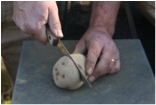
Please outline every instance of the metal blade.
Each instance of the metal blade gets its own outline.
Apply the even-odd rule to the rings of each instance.
[[[80,74],[80,78],[92,88],[92,86],[85,76],[80,69],[76,63],[70,55],[69,51],[68,51],[61,41],[61,40],[54,36],[50,31],[48,27],[47,28],[47,35],[49,42],[52,46],[57,46],[60,50],[62,53],[63,54],[69,57],[72,61],[78,70],[79,74]]]
[[[57,46],[61,51],[62,53],[70,58],[78,70],[79,74],[80,74],[80,78],[86,83],[90,86],[89,87],[93,88],[92,87],[92,86],[86,77],[82,72],[77,64],[70,55],[69,51],[68,51],[60,40],[59,41]]]
[[[71,56],[67,56],[71,58],[69,59],[71,59],[78,70],[79,72],[80,75],[81,73],[80,77],[83,81],[89,85],[89,87],[93,88],[92,87],[92,86],[86,77],[82,72],[79,67],[76,63]]]
[[[70,53],[69,52],[65,47],[61,41],[59,39],[57,46],[60,50],[62,53],[63,54],[67,56],[70,56]]]

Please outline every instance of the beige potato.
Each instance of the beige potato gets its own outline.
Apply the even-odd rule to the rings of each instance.
[[[56,63],[53,68],[53,78],[55,83],[58,87],[68,89],[72,89],[72,90],[80,88],[84,83],[83,82],[80,78],[80,75],[76,67],[71,59],[67,56],[64,56],[60,58]],[[84,55],[80,54],[71,54],[72,57],[84,74],[87,78],[87,74],[85,72],[85,63],[86,59]]]

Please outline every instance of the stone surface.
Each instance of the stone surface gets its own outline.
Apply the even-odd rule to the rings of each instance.
[[[89,104],[93,104],[91,103],[97,104],[101,103],[106,104],[130,104],[137,103],[142,104],[147,103],[145,104],[155,103],[155,93],[154,76],[150,67],[143,49],[141,44],[139,40],[115,40],[120,51],[121,57],[121,71],[116,74],[112,75],[107,75],[97,80],[93,85],[94,89],[91,89],[86,85],[75,91],[61,89],[56,87],[52,78],[52,70],[53,66],[58,59],[63,56],[60,51],[56,48],[49,46],[51,45],[44,46],[35,41],[25,41],[23,45],[18,70],[15,86],[13,93],[12,103],[14,104],[18,103],[19,104],[48,104],[46,103],[53,104],[70,104],[70,103],[74,104],[78,103]],[[71,53],[73,51],[77,41],[62,41]]]

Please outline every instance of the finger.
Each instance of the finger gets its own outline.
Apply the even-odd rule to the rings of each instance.
[[[110,69],[109,67],[110,65],[110,61],[108,57],[109,53],[108,55],[107,52],[104,54],[102,53],[100,57],[100,59],[97,65],[96,66],[95,70],[94,71],[90,77],[89,76],[89,81],[92,82],[93,82],[98,78],[103,75],[107,74]]]
[[[95,43],[92,43],[89,47],[87,56],[86,65],[86,69],[88,74],[91,75],[95,67],[97,61],[100,55],[102,49],[98,44],[94,42]]]
[[[46,26],[44,24],[42,27],[35,31],[35,33],[33,33],[35,38],[41,43],[44,44],[46,44],[48,41],[46,34]]]
[[[56,3],[57,2],[53,2],[54,4],[53,5],[49,7],[49,14],[48,21],[49,19],[48,23],[50,28],[50,30],[55,36],[59,38],[63,38],[63,32],[62,34],[61,24],[59,19],[58,10]]]
[[[115,67],[117,63],[117,59],[112,58],[112,60],[110,57],[110,62],[111,60],[110,65],[110,69],[109,73],[111,74],[115,72]]]
[[[118,50],[116,50],[113,54],[111,59],[110,57],[111,61],[110,67],[111,69],[109,73],[112,74],[120,70],[120,55]]]
[[[75,53],[80,53],[84,54],[86,50],[86,46],[84,40],[82,38],[77,44],[74,51],[72,52]]]
[[[120,60],[119,59],[117,60],[116,61],[111,63],[111,69],[110,74],[112,74],[118,72],[120,69]]]

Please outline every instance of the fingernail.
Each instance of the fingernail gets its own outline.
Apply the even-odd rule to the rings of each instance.
[[[90,78],[89,76],[89,81],[92,82],[96,79],[94,78],[96,77],[92,76]]]
[[[57,36],[61,38],[63,37],[63,34],[61,30],[57,30]]]
[[[89,76],[90,75],[92,74],[92,68],[89,68],[87,72]]]

